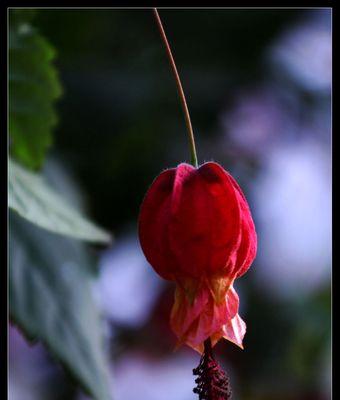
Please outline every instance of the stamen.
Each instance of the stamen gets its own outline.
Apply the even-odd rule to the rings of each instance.
[[[231,400],[231,391],[229,379],[215,359],[213,355],[210,338],[204,342],[204,351],[200,360],[200,362],[197,368],[193,369],[193,374],[198,376],[194,381],[198,384],[193,390],[193,392],[199,395],[199,400]]]

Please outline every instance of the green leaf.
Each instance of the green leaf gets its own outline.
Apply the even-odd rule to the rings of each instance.
[[[55,56],[55,50],[46,39],[36,32],[29,22],[34,14],[28,10],[10,10],[9,49],[9,117],[10,151],[13,156],[28,167],[37,168],[41,166],[47,149],[52,143],[52,130],[57,121],[54,105],[55,100],[61,95],[62,91],[57,72],[52,63]]]
[[[98,400],[105,400],[110,399],[108,383],[108,369],[101,334],[101,322],[91,294],[91,286],[93,275],[89,263],[89,258],[82,243],[49,233],[31,224],[15,214],[10,213],[9,268],[9,307],[11,320],[19,326],[30,339],[42,341],[86,392]]]
[[[109,234],[86,219],[65,201],[62,195],[53,190],[43,178],[42,176],[31,172],[22,167],[12,160],[9,160],[9,206],[17,212],[23,217],[41,227],[53,232],[92,242],[101,242],[105,243],[110,242],[111,238]]]

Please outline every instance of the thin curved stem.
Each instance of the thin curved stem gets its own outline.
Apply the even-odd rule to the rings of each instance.
[[[198,167],[197,154],[196,152],[195,141],[191,121],[189,112],[185,96],[181,82],[174,59],[166,36],[160,17],[156,8],[153,8],[154,15],[163,41],[167,52],[168,58],[170,62],[175,79],[177,87],[183,110],[187,129],[189,138],[190,151],[191,155],[191,164],[196,167]]]

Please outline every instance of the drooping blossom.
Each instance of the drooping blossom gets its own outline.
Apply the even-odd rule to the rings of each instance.
[[[239,186],[230,174],[215,162],[208,162],[197,168],[185,163],[164,171],[154,180],[145,197],[141,207],[139,219],[139,236],[142,249],[148,261],[161,277],[176,283],[175,302],[171,311],[170,324],[178,339],[178,346],[185,343],[202,354],[204,341],[210,337],[213,347],[222,337],[241,347],[246,328],[245,323],[238,314],[239,298],[233,286],[234,281],[247,271],[256,255],[257,239],[254,225],[247,202]]]

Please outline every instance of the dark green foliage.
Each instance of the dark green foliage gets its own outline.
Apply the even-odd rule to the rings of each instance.
[[[109,243],[111,239],[110,235],[85,218],[71,203],[65,200],[65,195],[51,188],[45,177],[40,174],[32,173],[10,159],[9,164],[9,206],[23,217],[35,224],[50,231],[78,239],[93,242]]]
[[[62,91],[57,72],[52,63],[55,56],[55,51],[51,44],[33,28],[30,22],[34,14],[31,10],[10,10],[9,46],[9,118],[10,150],[12,155],[29,168],[41,168],[47,150],[52,143],[52,130],[57,121],[54,105],[55,100],[61,95]]]
[[[91,261],[83,244],[79,242],[46,232],[11,212],[10,217],[9,260],[10,264],[9,273],[10,317],[25,333],[32,340],[41,340],[72,375],[93,398],[100,400],[109,399],[107,384],[106,362],[101,335],[101,322],[93,301],[90,287],[93,276],[90,265]]]

